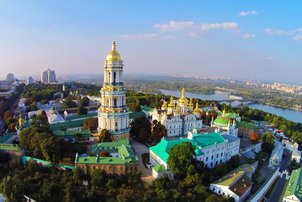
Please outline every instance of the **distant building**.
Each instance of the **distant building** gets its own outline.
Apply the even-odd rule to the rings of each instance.
[[[15,78],[14,79],[14,74],[10,73],[8,75],[7,73],[6,80],[9,84],[12,84],[14,82]]]
[[[184,142],[190,142],[195,148],[195,152],[196,160],[203,162],[205,166],[210,168],[214,167],[231,159],[235,155],[239,154],[240,139],[236,137],[229,135],[222,135],[215,132],[202,134],[198,134],[195,129],[193,132],[189,131],[188,138],[180,138],[169,140],[162,138],[160,142],[157,145],[150,147],[150,163],[154,166],[152,171],[153,173],[153,177],[160,177],[164,172],[171,178],[173,178],[173,174],[171,173],[170,168],[168,164],[168,160],[170,149],[174,146],[180,144]]]
[[[249,194],[250,194],[252,186],[252,175],[255,171],[255,167],[251,165],[247,164],[244,164],[228,173],[228,174],[216,181],[210,184],[210,185],[209,189],[215,193],[222,196],[226,198],[230,198],[231,197],[233,198],[235,202],[239,202],[244,201]]]
[[[105,142],[93,145],[91,153],[95,156],[79,156],[77,153],[75,160],[75,166],[80,168],[87,172],[91,172],[96,169],[100,169],[104,170],[107,174],[124,175],[128,173],[135,172],[139,171],[138,164],[138,158],[132,148],[127,139],[123,140],[119,140],[116,142]],[[108,156],[101,156],[103,151],[109,154]]]
[[[34,83],[34,82],[33,78],[31,76],[27,79],[26,84],[29,85]]]
[[[47,84],[55,83],[56,81],[56,76],[55,71],[48,69],[44,71],[43,70],[41,78],[41,82]]]
[[[298,202],[302,201],[302,168],[300,168],[292,171],[290,179],[288,183],[285,191],[283,197],[283,202]]]

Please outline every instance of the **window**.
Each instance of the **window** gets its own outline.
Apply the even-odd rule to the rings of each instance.
[[[115,108],[117,105],[117,100],[118,99],[114,98],[114,104]]]
[[[114,75],[114,80],[113,82],[115,85],[116,81],[116,72],[114,72],[113,77]]]

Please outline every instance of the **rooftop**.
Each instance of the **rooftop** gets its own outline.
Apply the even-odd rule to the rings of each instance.
[[[116,142],[104,142],[96,144],[95,143],[92,147],[92,151],[90,151],[94,154],[96,154],[100,151],[104,150],[108,150],[117,149],[117,147],[124,145],[129,145],[129,140],[127,139],[123,140],[119,140]]]
[[[200,134],[202,135],[197,134],[193,134],[193,138],[192,139],[188,138],[182,138],[171,140],[167,140],[164,138],[161,139],[160,143],[150,148],[151,151],[160,157],[163,161],[167,163],[169,155],[169,152],[172,147],[178,144],[180,144],[184,142],[190,142],[194,147],[195,145],[195,154],[198,156],[203,155],[201,149],[204,148],[214,145],[223,143],[225,140],[219,133],[211,132],[213,133]]]
[[[166,171],[165,167],[163,166],[165,165],[160,164],[156,164],[158,165],[155,165],[152,169],[156,171],[158,173],[162,173]]]
[[[138,111],[140,112],[130,112],[129,115],[130,120],[131,119],[135,119],[135,118],[143,116],[146,117],[146,114],[142,111]]]
[[[257,128],[256,125],[251,122],[241,121],[242,122],[238,122],[236,125],[237,127],[241,127],[251,129],[253,130]]]
[[[239,167],[233,170],[221,178],[212,183],[212,184],[216,184],[230,187],[231,186],[235,183],[246,174],[251,173],[252,173],[254,169],[252,165],[246,164],[244,164]]]
[[[88,118],[95,118],[97,117],[97,113],[95,112],[96,113],[91,113],[83,115],[75,115],[66,117],[66,121],[70,121],[81,120]]]
[[[20,145],[14,144],[0,144],[0,150],[9,151],[13,151],[20,152],[21,150],[22,149],[18,146]]]
[[[286,188],[286,190],[284,194],[284,197],[292,196],[293,195],[297,197],[301,202],[302,198],[302,168],[298,168],[300,169],[293,170],[293,173],[292,171],[290,179]]]
[[[0,136],[0,143],[4,143],[8,140],[14,135],[16,135],[16,133],[6,133],[2,136]]]
[[[60,130],[56,130],[52,133],[55,133],[53,134],[59,137],[89,137],[91,134],[89,129],[82,129],[82,130],[66,131]]]
[[[142,111],[151,112],[155,109],[147,106],[141,106],[141,109]]]
[[[74,121],[68,121],[61,123],[57,123],[50,125],[50,129],[54,130],[52,131],[59,130],[66,130],[72,128],[76,128],[83,127],[83,124],[84,120],[76,120]]]

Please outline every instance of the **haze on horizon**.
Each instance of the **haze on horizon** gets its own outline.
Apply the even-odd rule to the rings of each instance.
[[[269,0],[264,2],[259,0],[253,1],[224,1],[220,0],[206,1],[149,1],[80,1],[76,0],[60,1],[13,1],[0,1],[0,24],[1,28],[0,37],[0,64],[1,78],[11,71],[17,76],[32,75],[40,75],[42,71],[48,68],[54,69],[57,74],[95,74],[102,73],[104,59],[111,47],[111,41],[116,40],[118,49],[124,61],[126,73],[151,74],[176,74],[207,75],[258,80],[273,80],[301,84],[302,64],[302,14],[300,10],[302,2],[295,0],[290,2]]]

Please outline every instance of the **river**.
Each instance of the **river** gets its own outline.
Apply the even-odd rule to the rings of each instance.
[[[251,108],[256,109],[257,109],[274,114],[281,116],[287,119],[298,123],[302,123],[302,112],[297,110],[286,109],[278,107],[271,106],[263,104],[252,104],[248,106]]]
[[[302,123],[302,112],[300,111],[271,106],[263,104],[253,104],[249,105],[249,107],[254,109],[258,109],[267,112],[281,116],[287,119],[298,123]],[[229,92],[215,91],[215,94],[203,94],[186,92],[186,97],[189,98],[196,98],[204,100],[214,100],[218,101],[227,100],[232,100],[237,99],[239,100],[243,98],[237,97],[230,97],[230,93]],[[163,94],[178,97],[182,96],[180,91],[167,90],[163,89],[159,89]]]

